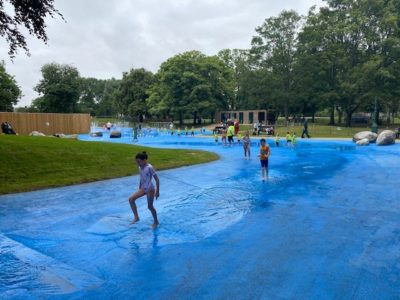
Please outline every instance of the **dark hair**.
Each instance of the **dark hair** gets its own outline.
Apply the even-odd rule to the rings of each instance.
[[[148,158],[148,156],[146,152],[144,151],[140,153],[139,152],[136,156],[136,159],[145,160],[149,159]]]
[[[259,141],[261,142],[265,142],[267,141],[263,138]]]

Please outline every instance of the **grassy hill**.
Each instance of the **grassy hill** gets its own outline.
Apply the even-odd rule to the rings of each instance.
[[[158,170],[178,167],[207,162],[218,159],[216,154],[203,151],[185,150],[156,149],[130,145],[98,142],[86,142],[69,139],[63,139],[47,137],[12,136],[0,135],[0,194],[28,191],[43,188],[61,186],[132,175],[139,172],[134,159],[137,152],[146,151],[149,156],[149,162]]]

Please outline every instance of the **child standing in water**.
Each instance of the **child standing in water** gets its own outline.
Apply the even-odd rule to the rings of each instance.
[[[191,132],[191,136],[194,136],[194,127],[192,125]]]
[[[247,155],[249,160],[250,158],[250,141],[249,132],[247,131],[243,139],[243,143],[244,155],[246,159],[247,157]]]
[[[260,156],[261,169],[262,181],[266,181],[265,180],[268,176],[268,160],[271,152],[269,147],[266,143],[266,141],[265,139],[261,139],[260,142],[260,153],[259,158]]]
[[[221,140],[223,145],[226,145],[226,142],[227,130],[225,129],[222,130],[222,135]]]
[[[154,221],[152,225],[153,229],[157,227],[159,224],[156,211],[153,205],[154,197],[158,200],[159,194],[159,190],[160,184],[159,179],[152,165],[147,162],[148,156],[145,151],[136,155],[136,162],[139,167],[140,177],[140,181],[139,188],[134,194],[129,197],[129,201],[132,211],[134,215],[134,220],[130,223],[133,224],[139,221],[139,217],[135,201],[139,198],[145,195],[147,196],[148,208],[152,214]],[[152,182],[152,178],[154,178],[156,183],[156,187],[155,188]]]
[[[293,147],[296,147],[297,143],[297,137],[295,133],[293,133],[292,138]]]
[[[218,144],[218,136],[215,132],[214,137],[215,143]]]
[[[237,134],[237,140],[238,144],[240,144],[242,139],[242,135],[239,131]]]
[[[292,144],[292,137],[290,133],[291,132],[287,132],[286,137],[286,144],[287,146],[291,146]]]
[[[280,138],[279,134],[276,134],[275,139],[275,143],[276,147],[279,147],[280,145]]]

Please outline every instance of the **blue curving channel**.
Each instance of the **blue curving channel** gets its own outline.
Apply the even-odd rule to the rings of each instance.
[[[159,172],[161,183],[161,197],[155,204],[162,225],[155,231],[150,230],[151,216],[146,207],[145,198],[138,202],[141,221],[133,226],[128,224],[132,217],[127,199],[139,184],[137,176],[19,194],[0,196],[0,299],[7,299],[319,299],[396,299],[400,294],[400,146],[381,147],[371,146],[360,148],[348,141],[300,141],[296,149],[272,146],[269,180],[264,183],[260,180],[259,163],[256,157],[257,141],[253,140],[251,161],[243,159],[241,146],[225,147],[215,144],[211,138],[160,136],[139,138],[137,144],[156,147],[202,149],[217,152],[221,160],[207,164]],[[126,133],[121,139],[97,138],[82,135],[79,139],[132,143],[132,136]]]

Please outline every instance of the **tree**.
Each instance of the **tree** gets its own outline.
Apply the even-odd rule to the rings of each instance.
[[[120,85],[120,80],[114,79],[116,78],[112,78],[104,81],[104,88],[101,99],[100,98],[96,109],[96,116],[108,116],[106,117],[114,116],[117,114],[116,99],[116,95]]]
[[[9,55],[13,58],[17,52],[18,48],[24,49],[29,56],[29,51],[25,37],[19,27],[24,26],[30,34],[47,43],[48,39],[45,29],[45,19],[49,16],[53,18],[57,15],[63,18],[59,11],[54,6],[54,0],[32,0],[28,1],[24,0],[0,0],[0,36],[4,37],[9,45]],[[4,2],[8,2],[14,9],[13,15],[6,12]]]
[[[41,70],[43,78],[34,89],[39,93],[40,97],[34,100],[33,104],[39,111],[43,112],[66,113],[78,112],[78,102],[80,94],[80,85],[81,81],[78,70],[74,67],[69,65],[62,65],[54,63],[43,65]]]
[[[101,101],[103,97],[105,85],[106,81],[94,78],[81,78],[81,90],[80,88],[81,93],[79,99],[78,106],[79,104],[79,111],[90,113],[92,115],[96,115],[96,110],[98,105]]]
[[[14,78],[14,77],[9,75],[6,71],[4,62],[0,62],[0,111],[13,111],[13,105],[17,104],[18,100],[21,96],[21,91]]]
[[[302,114],[311,113],[313,118],[318,109],[330,108],[330,125],[335,124],[334,113],[338,102],[339,96],[337,86],[338,62],[343,54],[336,42],[336,38],[332,32],[333,24],[336,23],[335,17],[330,11],[325,8],[321,9],[320,12],[316,12],[314,6],[310,10],[305,23],[298,37],[298,43],[296,55],[294,71],[295,83],[294,89],[298,100],[301,104],[299,106]]]
[[[364,95],[367,100],[363,108],[372,111],[373,109],[371,104],[374,97],[380,99],[381,109],[386,111],[387,119],[387,125],[394,121],[394,116],[399,107],[400,85],[400,67],[399,63],[400,57],[400,2],[395,0],[381,1],[363,2],[357,7],[359,14],[364,15],[366,24],[362,29],[364,39],[365,55],[365,59],[363,64],[360,68],[360,75],[358,78],[364,92]]]
[[[140,69],[131,69],[130,72],[124,72],[123,77],[120,83],[116,96],[116,102],[117,108],[119,113],[125,116],[128,116],[133,119],[137,119],[138,121],[142,121],[142,116],[148,113],[146,101],[149,96],[149,90],[154,82],[154,74],[142,68]]]
[[[181,125],[185,116],[191,115],[193,118],[193,123],[196,123],[197,117],[206,114],[213,116],[218,109],[226,109],[233,96],[231,83],[233,74],[231,69],[227,67],[225,63],[216,56],[208,57],[197,51],[189,51],[172,57],[162,64],[157,74],[157,82],[151,90],[149,101],[152,105],[151,112],[161,115],[169,115],[178,119]]]
[[[233,89],[234,95],[231,102],[229,105],[230,109],[245,109],[248,105],[248,98],[246,94],[246,90],[244,87],[245,82],[251,72],[249,64],[249,50],[235,49],[231,50],[227,49],[219,51],[218,56],[228,67],[232,69],[233,75],[231,84]]]
[[[288,119],[290,102],[293,95],[293,85],[294,81],[293,76],[294,59],[297,45],[297,35],[300,24],[301,17],[294,10],[282,11],[278,17],[270,17],[260,26],[256,28],[257,35],[252,40],[252,46],[251,50],[256,68],[267,70],[270,75],[271,86],[278,87],[274,93],[275,97],[279,97],[279,103],[284,113],[286,120]]]

